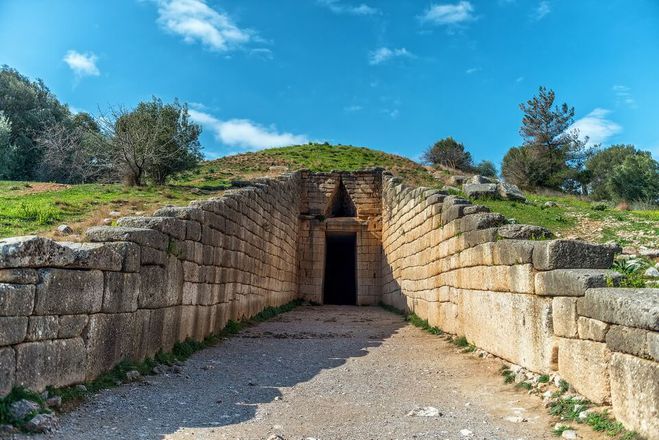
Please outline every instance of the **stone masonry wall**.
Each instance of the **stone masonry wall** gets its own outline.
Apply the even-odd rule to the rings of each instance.
[[[252,187],[227,192],[220,198],[192,203],[187,207],[160,208],[152,217],[130,217],[119,219],[119,227],[99,227],[88,230],[88,243],[62,243],[39,237],[22,237],[0,240],[0,397],[18,385],[39,391],[49,386],[60,387],[92,379],[124,359],[138,360],[172,348],[175,342],[191,338],[199,340],[222,329],[229,320],[253,316],[267,306],[277,306],[297,298],[297,248],[300,176],[295,174],[278,178],[255,181]]]
[[[411,311],[447,332],[465,336],[473,344],[504,359],[539,373],[556,371],[580,393],[594,402],[611,404],[615,416],[627,427],[653,440],[659,439],[659,289],[622,289],[606,287],[615,250],[611,247],[566,240],[548,240],[548,231],[534,226],[508,224],[505,218],[485,208],[435,190],[405,187],[398,179],[385,174],[383,180],[382,234],[383,256],[383,302],[399,309]]]

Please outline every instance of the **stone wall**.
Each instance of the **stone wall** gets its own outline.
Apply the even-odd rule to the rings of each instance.
[[[226,192],[221,198],[191,203],[189,207],[160,209],[151,217],[120,218],[118,227],[99,227],[88,230],[88,243],[61,243],[38,237],[23,237],[0,240],[0,396],[19,385],[39,391],[49,386],[60,387],[92,379],[124,359],[139,360],[171,349],[175,342],[191,338],[199,340],[222,329],[229,320],[253,316],[267,306],[277,306],[297,298],[297,248],[300,176],[296,174],[273,179],[255,181],[252,187]]]
[[[507,224],[506,218],[459,198],[430,189],[405,187],[398,179],[385,174],[382,188],[383,302],[400,309],[411,311],[447,332],[465,336],[473,344],[504,359],[539,373],[557,372],[579,392],[594,402],[611,404],[615,416],[628,427],[654,440],[659,437],[659,289],[606,289],[615,248],[569,240],[549,240],[549,231],[533,226]]]
[[[382,200],[381,196],[382,170],[376,169],[368,171],[319,173],[302,172],[302,193],[300,233],[298,247],[300,258],[300,267],[298,280],[301,298],[323,304],[323,286],[326,250],[325,246],[327,234],[338,233],[355,233],[357,241],[357,305],[373,305],[381,302],[381,218]],[[348,197],[355,208],[354,217],[333,218],[332,211],[333,201],[339,194],[342,184]]]

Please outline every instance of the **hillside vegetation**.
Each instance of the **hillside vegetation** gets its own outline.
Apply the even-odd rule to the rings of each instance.
[[[305,145],[270,149],[227,157],[205,162],[195,169],[175,176],[165,186],[129,187],[118,184],[61,185],[44,183],[0,182],[0,237],[36,233],[53,236],[59,224],[66,223],[73,228],[74,234],[65,239],[76,239],[87,227],[100,224],[121,216],[148,213],[163,205],[183,205],[192,200],[216,196],[229,187],[243,185],[245,180],[302,169],[325,172],[333,170],[356,170],[373,167],[383,167],[402,177],[410,185],[442,188],[450,175],[460,173],[449,169],[434,170],[403,157],[366,148],[320,144]],[[624,246],[659,248],[659,210],[620,211],[601,203],[595,204],[585,198],[558,194],[549,196],[528,194],[528,203],[495,200],[475,201],[519,222],[547,227],[561,237],[584,239],[597,242],[614,241]],[[544,207],[546,201],[556,202],[557,206]]]

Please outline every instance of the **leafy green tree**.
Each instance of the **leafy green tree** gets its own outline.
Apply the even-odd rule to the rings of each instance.
[[[201,147],[198,139],[202,128],[190,120],[187,106],[176,101],[170,104],[165,104],[159,99],[154,97],[151,101],[140,103],[133,111],[115,110],[111,118],[102,118],[106,123],[104,129],[113,153],[115,164],[127,184],[141,186],[148,180],[156,184],[164,184],[171,174],[194,167],[202,158]]]
[[[523,188],[530,189],[541,187],[560,189],[570,186],[569,180],[575,177],[574,170],[578,167],[579,161],[583,154],[585,142],[579,139],[579,134],[577,130],[569,130],[574,120],[575,111],[565,103],[559,106],[554,106],[555,100],[555,92],[540,86],[538,95],[519,106],[524,114],[520,131],[524,144],[515,150],[510,150],[504,159],[502,167],[502,173],[506,180]],[[524,150],[521,154],[518,150]]]
[[[469,172],[472,168],[472,158],[470,153],[466,151],[464,145],[451,137],[448,137],[440,140],[426,150],[423,156],[424,161],[433,165],[440,165]]]
[[[497,177],[497,172],[496,167],[492,161],[484,160],[474,167],[473,171],[478,174],[484,176],[489,177],[493,177],[493,178]]]
[[[11,123],[1,110],[0,113],[0,180],[6,180],[11,178],[13,173],[12,166],[14,161],[15,147],[11,142]]]
[[[57,123],[62,123],[70,117],[70,112],[67,107],[59,102],[41,80],[33,81],[22,75],[18,71],[7,66],[1,66],[0,71],[0,109],[11,123],[11,133],[9,141],[13,148],[13,153],[10,158],[6,156],[2,159],[11,160],[2,167],[9,172],[4,178],[20,180],[28,180],[34,178],[36,169],[42,158],[43,152],[37,144],[36,140],[45,128]]]
[[[654,203],[659,202],[659,164],[652,158],[650,153],[638,149],[633,145],[618,144],[605,148],[599,148],[585,161],[585,169],[590,175],[590,187],[592,197],[596,199],[635,201],[648,201]]]

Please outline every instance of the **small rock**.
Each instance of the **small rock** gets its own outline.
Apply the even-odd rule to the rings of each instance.
[[[163,365],[157,365],[152,369],[152,373],[158,375],[164,374],[167,371],[165,366]]]
[[[581,411],[578,415],[578,419],[582,421],[586,420],[588,417],[588,415],[593,411],[588,409],[587,410]]]
[[[413,410],[408,413],[407,416],[426,417],[433,417],[442,416],[438,409],[434,407],[429,406],[427,407],[420,407]]]
[[[275,434],[273,434],[266,439],[269,440],[284,440],[286,439],[282,436]]]
[[[572,430],[566,430],[562,432],[561,437],[565,439],[574,440],[578,438],[576,431]]]
[[[75,389],[80,392],[87,392],[87,387],[84,385],[82,384],[78,384],[80,385],[76,385]]]
[[[473,435],[473,432],[467,429],[462,429],[461,431],[460,429],[460,434],[465,437],[468,437]]]
[[[179,365],[174,365],[170,368],[171,372],[172,372],[176,374],[180,374],[183,372],[183,368]]]
[[[524,418],[520,416],[507,416],[509,417],[505,417],[505,420],[512,423],[518,423],[527,422],[527,419]]]
[[[62,404],[62,400],[61,396],[55,396],[48,398],[46,401],[46,405],[50,408],[56,408],[54,409],[60,408]]]
[[[659,249],[655,249],[644,247],[642,246],[639,250],[639,254],[642,256],[650,258],[659,258]]]
[[[644,276],[646,277],[655,278],[659,278],[659,271],[658,269],[654,267],[650,267],[644,272]]]
[[[38,414],[26,423],[25,427],[28,431],[41,433],[54,431],[58,426],[58,420],[56,416],[52,414]]]
[[[275,396],[274,399],[275,401],[279,401],[282,400],[282,397],[278,396]]]
[[[101,222],[102,225],[108,226],[112,224],[113,223],[113,219],[111,218],[104,218]]]
[[[2,424],[4,425],[0,425],[0,434],[9,434],[18,432],[18,429],[12,425],[6,424]]]
[[[69,226],[65,224],[63,224],[59,226],[58,225],[57,230],[58,232],[63,235],[69,235],[73,233],[73,229]]]
[[[16,420],[22,420],[30,414],[34,412],[39,411],[41,407],[38,403],[25,399],[21,399],[11,404],[9,408],[9,413],[12,418]]]
[[[548,201],[544,203],[543,206],[547,208],[556,207],[559,205],[556,202],[552,201]]]
[[[126,373],[126,380],[130,382],[132,382],[137,381],[141,379],[141,374],[136,370],[132,370],[127,372]]]
[[[121,215],[122,214],[118,211],[111,211],[107,214],[111,217],[120,217]]]
[[[526,380],[526,376],[523,371],[519,371],[515,376],[514,380],[516,384],[518,384],[523,382]]]
[[[190,193],[195,194],[200,194],[201,192],[202,191],[198,188],[192,188],[190,191]]]

